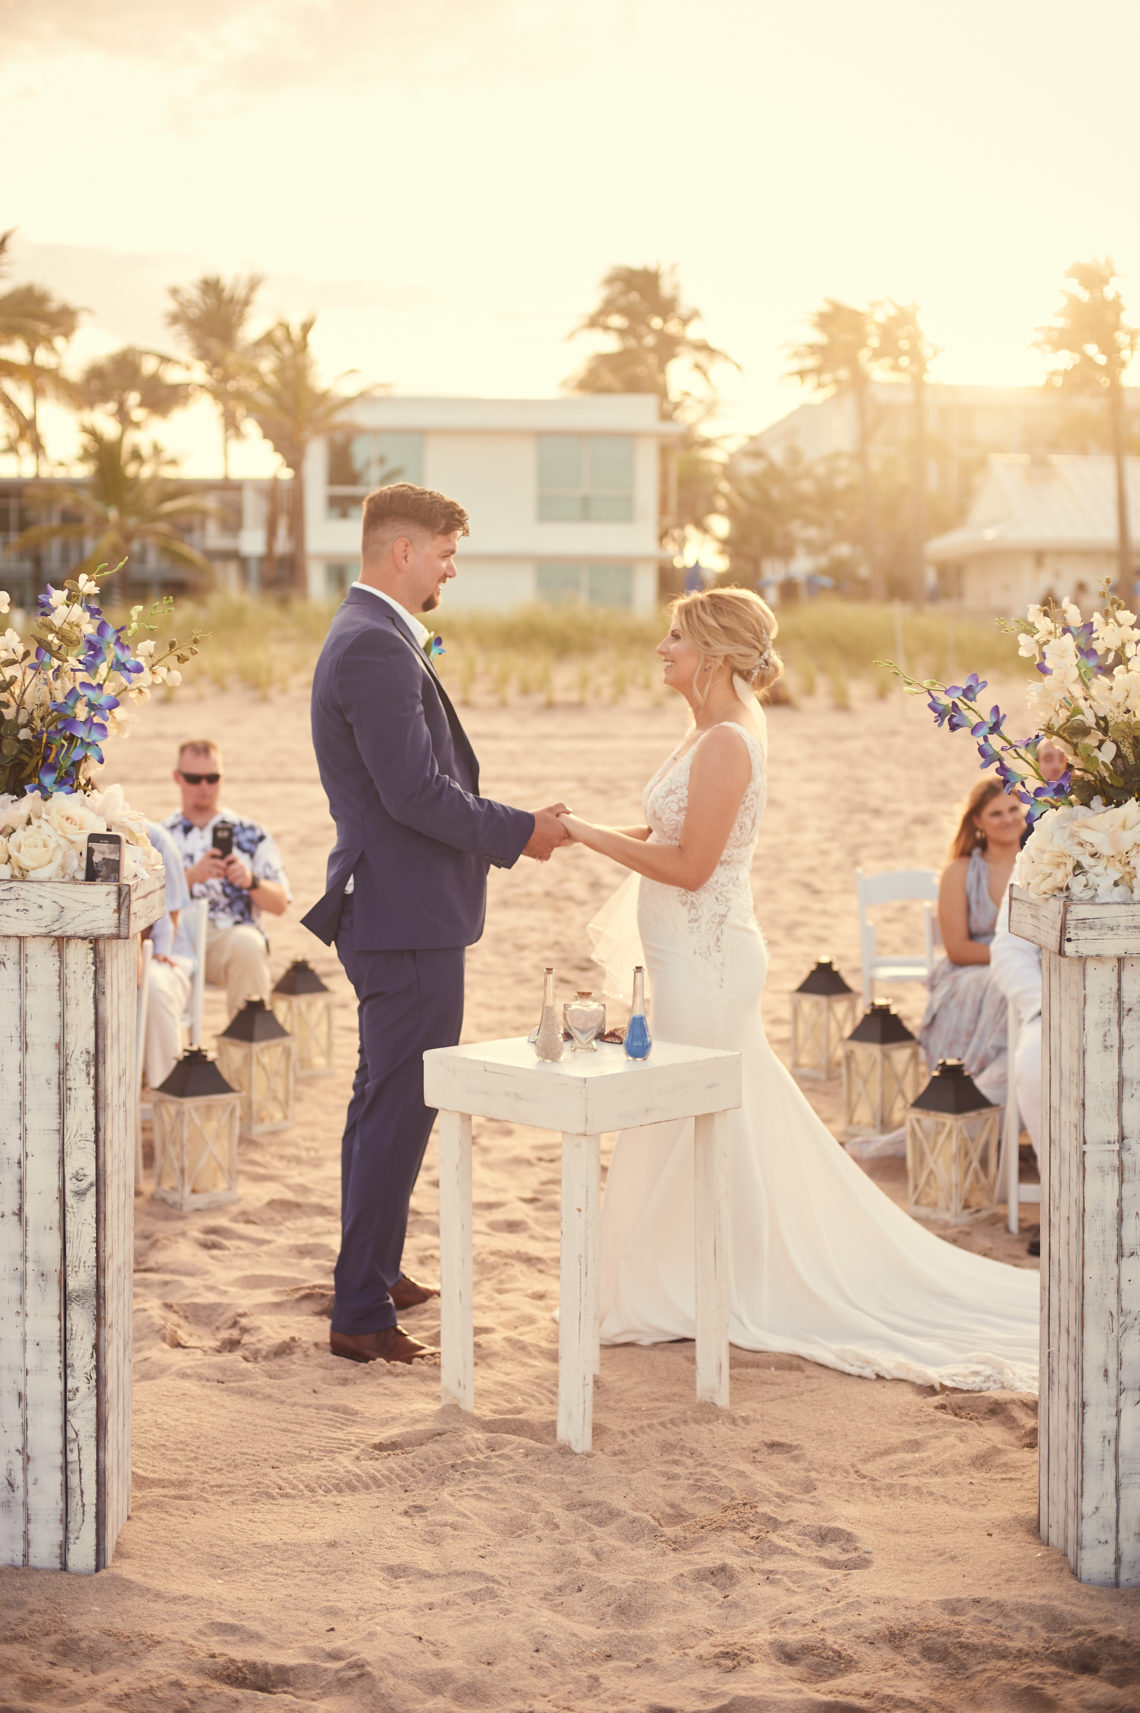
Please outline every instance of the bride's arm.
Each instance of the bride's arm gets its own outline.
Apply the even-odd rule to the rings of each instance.
[[[738,735],[725,728],[709,732],[701,741],[691,764],[687,810],[678,845],[650,844],[619,829],[596,826],[570,814],[562,820],[574,839],[648,878],[689,891],[696,890],[710,878],[724,850],[751,777],[751,757]]]

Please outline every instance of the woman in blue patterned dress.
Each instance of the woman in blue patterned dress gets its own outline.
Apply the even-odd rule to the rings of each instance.
[[[1011,875],[1025,829],[1025,807],[991,778],[976,785],[966,803],[939,886],[939,925],[946,956],[936,966],[930,981],[928,1003],[918,1037],[931,1070],[942,1058],[960,1058],[984,1094],[996,1103],[1005,1103],[1007,1003],[989,975],[990,948],[1000,902]]]

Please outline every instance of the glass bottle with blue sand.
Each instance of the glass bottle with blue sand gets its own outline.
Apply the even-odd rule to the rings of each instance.
[[[625,1032],[624,1047],[626,1055],[633,1060],[642,1061],[648,1058],[652,1047],[652,1039],[645,1011],[644,966],[636,966],[634,972],[633,997],[631,1011]]]

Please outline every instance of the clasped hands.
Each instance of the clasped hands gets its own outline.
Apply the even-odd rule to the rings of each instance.
[[[524,847],[522,853],[539,861],[548,861],[555,848],[576,841],[575,827],[580,824],[565,804],[559,802],[534,812],[535,825],[530,839]]]

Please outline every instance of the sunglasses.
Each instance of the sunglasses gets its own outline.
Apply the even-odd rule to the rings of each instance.
[[[199,773],[195,772],[181,772],[181,777],[183,781],[193,786],[203,784],[216,785],[222,777],[220,772]]]

